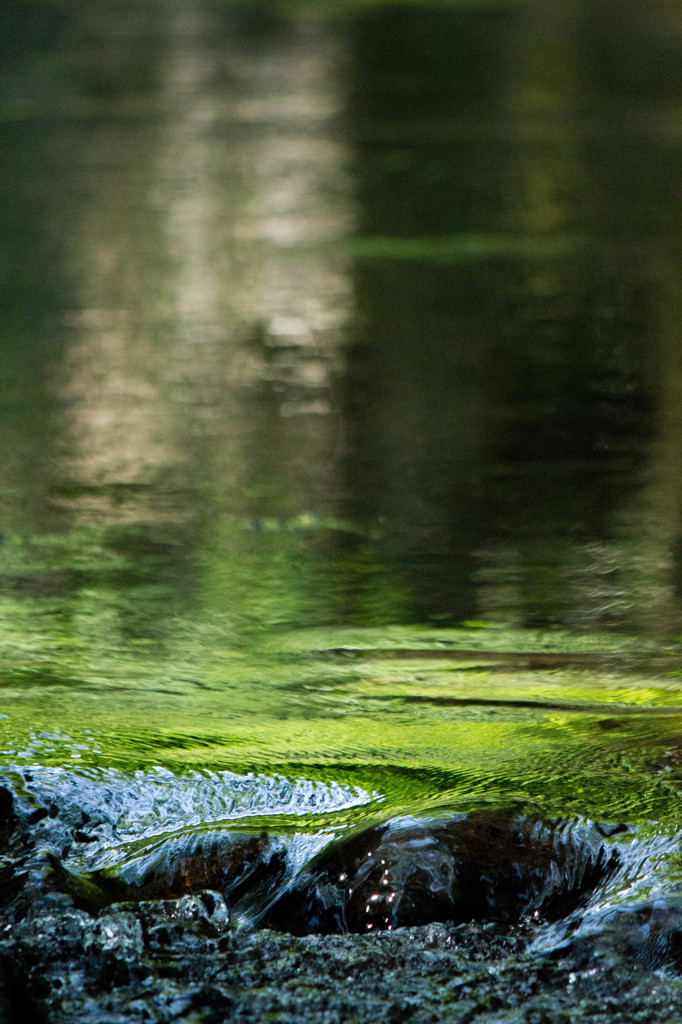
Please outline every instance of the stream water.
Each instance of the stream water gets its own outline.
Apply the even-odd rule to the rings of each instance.
[[[286,851],[285,885],[328,845],[394,819],[440,821],[499,812],[596,835],[619,860],[575,917],[548,924],[538,943],[561,943],[568,929],[600,927],[616,910],[679,902],[682,765],[682,444],[681,249],[682,19],[666,0],[599,2],[277,4],[262,2],[17,3],[5,1],[0,17],[2,157],[0,227],[6,242],[0,279],[0,770],[4,783],[69,871],[139,882],[156,864],[211,846],[215,837],[267,833]],[[274,892],[267,881],[242,906],[242,919],[256,923]]]

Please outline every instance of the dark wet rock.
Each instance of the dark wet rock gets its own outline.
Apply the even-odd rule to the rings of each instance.
[[[21,968],[14,964],[10,958],[0,956],[0,1021],[4,1024],[44,1024],[45,1018],[37,1010],[33,1000],[26,990],[25,981]]]
[[[20,866],[16,860],[7,856],[2,856],[0,859],[0,911],[13,903],[22,889],[26,881],[27,873],[21,870]]]
[[[6,849],[8,841],[16,826],[16,819],[14,811],[14,802],[12,794],[10,790],[4,786],[0,786],[0,854]]]
[[[75,872],[52,858],[53,882],[60,891],[68,893],[80,908],[96,911],[119,901],[178,901],[181,897],[212,890],[223,902],[226,897],[234,908],[247,904],[252,915],[257,915],[259,908],[272,900],[272,894],[283,880],[287,870],[286,844],[281,837],[222,832],[195,833],[163,842],[152,852],[134,858],[115,871]]]
[[[204,890],[178,899],[141,901],[140,903],[118,904],[115,909],[119,912],[127,907],[140,921],[145,937],[156,935],[163,942],[171,934],[173,929],[191,927],[199,934],[210,937],[221,936],[230,926],[230,912],[224,897],[219,893],[209,890]]]
[[[45,803],[35,798],[31,792],[32,774],[28,771],[14,779],[12,788],[7,780],[7,785],[0,785],[0,852],[19,854],[33,848],[51,849],[64,855],[73,844],[73,832],[84,824],[87,817],[78,806],[59,806],[52,802]]]
[[[618,857],[598,839],[589,841],[574,830],[546,827],[532,821],[495,814],[440,821],[400,819],[336,843],[332,850],[324,850],[270,909],[265,918],[266,925],[298,934],[372,931],[444,921],[459,923],[471,920],[496,921],[507,925],[529,915],[551,919],[561,917],[588,898],[595,885],[616,868]]]
[[[397,820],[341,838],[318,853],[301,870],[291,842],[282,837],[225,830],[193,831],[130,848],[114,871],[75,871],[80,852],[65,861],[63,849],[74,849],[75,830],[98,828],[93,808],[86,823],[76,807],[29,819],[37,805],[26,799],[10,809],[14,817],[0,869],[0,1021],[49,1024],[237,1024],[345,1024],[350,1021],[396,1024],[656,1024],[682,1020],[681,923],[676,897],[596,912],[607,886],[619,884],[619,859],[627,847],[585,825],[548,826],[497,812],[435,821]]]
[[[276,885],[284,876],[286,869],[286,846],[281,837],[264,834],[235,833],[223,831],[193,833],[161,844],[156,852],[128,865],[122,870],[108,876],[101,872],[98,876],[101,884],[109,886],[119,899],[126,894],[131,898],[144,899],[174,898],[200,890],[215,890],[227,895],[234,904],[244,892],[257,890],[265,881],[270,885]]]
[[[407,1020],[417,1024],[519,1024],[567,1022],[602,1024],[656,1024],[677,1019],[672,1008],[682,1006],[682,981],[652,974],[644,965],[585,941],[552,954],[533,953],[524,937],[501,934],[493,924],[431,925],[361,935],[297,936],[260,929],[228,929],[219,937],[202,936],[191,924],[178,922],[165,933],[153,927],[138,930],[129,909],[113,906],[98,916],[75,910],[20,926],[11,943],[0,941],[0,958],[11,953],[22,974],[27,1004],[38,1018],[50,1024],[130,1024],[184,1022],[215,1024],[229,1020],[257,1024],[269,1019],[292,1024],[338,1024],[352,1020],[391,1024]]]

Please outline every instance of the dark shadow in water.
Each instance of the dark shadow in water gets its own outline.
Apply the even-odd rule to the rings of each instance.
[[[484,612],[489,598],[521,625],[575,624],[585,595],[567,587],[568,564],[579,546],[636,541],[642,529],[628,506],[650,477],[651,446],[661,419],[661,373],[680,374],[660,320],[670,299],[650,258],[656,249],[675,252],[679,214],[677,148],[666,138],[642,138],[640,123],[618,91],[623,46],[636,51],[640,71],[663,37],[665,20],[642,37],[641,49],[629,33],[633,10],[599,10],[600,33],[577,4],[553,29],[565,35],[548,64],[528,64],[517,41],[541,31],[530,4],[513,9],[381,8],[364,17],[352,37],[354,58],[349,117],[363,246],[354,264],[359,317],[343,389],[347,434],[345,477],[351,514],[384,522],[384,536],[374,556],[383,569],[388,602],[393,591],[405,618],[449,622]],[[590,625],[623,627],[623,612],[606,600],[586,614]],[[672,93],[662,76],[651,75],[640,101],[663,106]],[[675,216],[665,225],[654,197],[665,197]],[[350,588],[347,608],[362,607],[361,588]],[[400,244],[405,235],[422,241],[417,255]],[[679,260],[669,255],[664,273],[679,278]],[[556,91],[544,110],[533,90]],[[525,238],[524,254],[508,255],[514,238]],[[451,238],[451,256],[443,255],[443,238]],[[457,238],[472,240],[457,256]],[[679,35],[665,50],[680,52]],[[613,111],[622,115],[614,136]],[[623,569],[627,553],[615,554]]]

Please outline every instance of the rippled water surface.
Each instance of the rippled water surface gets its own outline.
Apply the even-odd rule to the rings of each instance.
[[[178,836],[196,844],[211,829],[260,829],[281,837],[299,866],[345,830],[374,826],[400,815],[439,816],[491,810],[632,826],[603,906],[675,889],[682,761],[680,471],[682,464],[681,235],[682,19],[669,3],[345,3],[340,5],[118,1],[110,4],[3,4],[1,228],[7,241],[0,278],[0,768],[16,793],[45,807],[107,808],[94,833],[70,854],[73,870],[129,869]]]

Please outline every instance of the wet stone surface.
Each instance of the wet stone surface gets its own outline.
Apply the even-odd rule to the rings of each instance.
[[[334,850],[323,850],[265,916],[265,924],[299,934],[374,931],[441,921],[461,923],[471,920],[493,921],[506,926],[532,915],[549,919],[564,915],[587,898],[595,886],[618,866],[617,853],[608,850],[596,832],[590,841],[568,830],[550,829],[531,821],[496,814],[474,816],[438,822],[402,818],[349,839],[341,839]]]
[[[224,1021],[402,1021],[556,1022],[565,1020],[657,1022],[676,1019],[675,1006],[682,1006],[682,985],[677,979],[655,975],[645,966],[606,947],[577,943],[549,957],[530,952],[522,938],[498,933],[492,925],[476,923],[454,926],[440,923],[372,935],[296,936],[246,928],[211,937],[188,921],[153,924],[150,915],[143,926],[130,911],[115,908],[97,918],[65,908],[17,927],[15,936],[1,943],[9,1021],[42,1020],[65,1022]]]
[[[227,1020],[299,1022],[397,1021],[551,1024],[562,1021],[655,1022],[682,1020],[682,914],[674,896],[610,909],[595,917],[595,907],[618,879],[626,849],[592,826],[551,827],[500,813],[432,821],[403,818],[339,839],[293,870],[280,838],[222,833],[222,848],[213,835],[205,843],[175,840],[147,860],[141,875],[77,872],[69,864],[75,832],[86,828],[72,807],[39,816],[26,801],[14,800],[8,788],[2,804],[4,826],[0,873],[0,1020],[12,1024],[37,1021],[53,1024],[134,1024],[151,1021],[214,1024]],[[250,914],[239,913],[251,885],[260,891]],[[220,881],[222,888],[207,888],[207,880]]]

